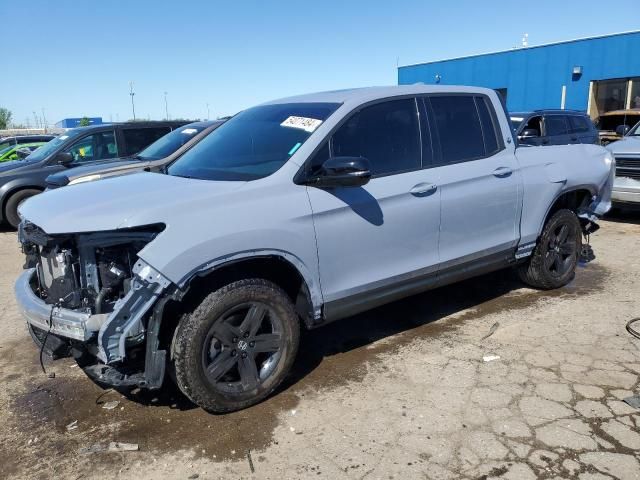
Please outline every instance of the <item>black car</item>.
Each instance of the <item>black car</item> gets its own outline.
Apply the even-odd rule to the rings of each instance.
[[[137,122],[99,125],[72,129],[59,136],[54,138],[24,159],[0,163],[0,220],[4,220],[16,229],[19,222],[17,210],[20,203],[45,189],[47,176],[69,168],[92,163],[112,161],[114,159],[131,157],[159,138],[188,122],[182,121],[174,122],[166,121],[164,122]]]
[[[10,146],[14,146],[22,144],[41,142],[48,142],[56,137],[55,135],[43,134],[36,135],[28,135],[12,136],[4,137],[0,138],[0,151]]]
[[[537,110],[532,112],[516,112],[510,114],[510,120],[513,128],[517,135],[519,143],[535,146],[577,144],[599,144],[599,137],[598,132],[589,116],[584,112],[569,110]]]
[[[70,185],[132,173],[144,170],[149,171],[160,171],[224,122],[220,121],[204,121],[191,123],[176,129],[156,141],[135,155],[128,161],[117,161],[87,165],[62,171],[49,176],[46,180],[46,186],[48,190]]]

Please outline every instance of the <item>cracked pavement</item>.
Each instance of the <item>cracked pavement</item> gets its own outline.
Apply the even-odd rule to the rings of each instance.
[[[621,400],[639,391],[640,343],[624,330],[627,320],[640,316],[640,214],[604,222],[592,239],[597,260],[578,271],[573,284],[554,292],[538,292],[522,287],[509,272],[500,272],[407,299],[303,335],[299,362],[291,380],[277,395],[248,410],[224,416],[211,416],[192,406],[172,390],[159,395],[107,393],[107,399],[121,402],[113,412],[102,409],[98,397],[103,393],[67,360],[46,364],[56,378],[46,378],[39,369],[37,353],[17,313],[11,288],[22,262],[13,233],[0,233],[0,325],[4,334],[0,342],[0,420],[5,426],[0,434],[0,476],[10,478],[197,478],[466,479],[640,479],[640,412]],[[139,452],[78,454],[80,448],[104,441],[136,442],[141,446]],[[78,428],[68,432],[64,426],[78,419]],[[494,355],[500,358],[485,362],[482,357]]]

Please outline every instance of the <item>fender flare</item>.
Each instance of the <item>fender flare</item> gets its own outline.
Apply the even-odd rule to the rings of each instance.
[[[559,198],[568,193],[584,190],[590,191],[589,192],[592,197],[598,189],[595,186],[590,184],[582,184],[580,185],[573,185],[570,187],[565,189],[561,189],[554,198],[552,202],[548,206],[546,210],[545,214],[540,223],[538,230],[538,236],[542,233],[545,223],[549,216],[551,209],[555,204]]]
[[[242,251],[216,258],[209,261],[192,270],[181,278],[176,284],[180,290],[186,291],[191,281],[197,277],[203,276],[225,267],[248,260],[266,258],[275,258],[283,261],[296,270],[302,279],[308,293],[310,303],[313,310],[313,316],[315,320],[320,319],[322,315],[323,297],[321,289],[319,276],[315,278],[302,260],[294,254],[287,251],[275,249],[251,249],[253,250]]]

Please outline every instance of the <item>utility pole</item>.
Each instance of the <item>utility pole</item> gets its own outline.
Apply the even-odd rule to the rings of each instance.
[[[169,120],[168,108],[167,97],[167,93],[169,93],[165,91],[164,94],[165,112],[165,116],[166,120]]]
[[[207,110],[207,122],[210,118],[210,114],[209,103],[206,104]]]
[[[134,94],[133,87],[134,83],[135,82],[131,81],[129,83],[130,88],[130,92],[132,108],[133,120],[137,119],[136,118],[135,111],[134,98],[135,92]]]
[[[33,114],[35,122],[35,128],[40,128],[40,125],[39,120],[35,111],[33,111]]]
[[[44,107],[41,108],[42,114],[42,119],[44,126],[44,133],[47,133],[47,127],[48,127],[45,115],[45,111]]]

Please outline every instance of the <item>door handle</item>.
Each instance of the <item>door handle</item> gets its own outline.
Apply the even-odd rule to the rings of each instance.
[[[431,195],[437,191],[437,185],[433,184],[425,183],[419,183],[409,190],[411,194],[418,197],[422,197]]]
[[[513,172],[512,168],[506,167],[498,167],[498,168],[494,170],[493,175],[498,178],[505,178],[510,176]]]

